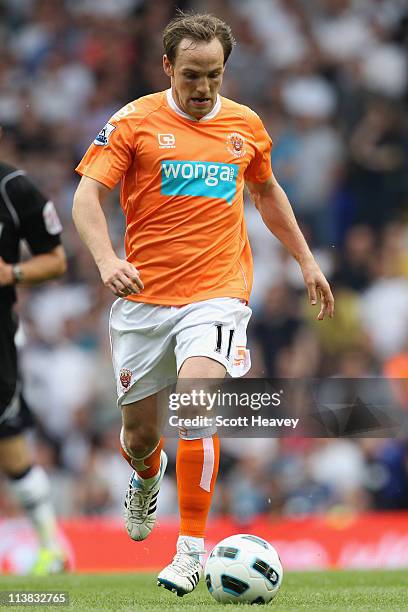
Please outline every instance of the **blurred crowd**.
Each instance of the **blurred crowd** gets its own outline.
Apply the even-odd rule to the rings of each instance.
[[[274,141],[272,157],[274,173],[287,192],[303,230],[336,294],[336,319],[318,323],[307,299],[297,265],[264,227],[256,209],[246,201],[246,214],[256,267],[249,340],[252,356],[252,377],[388,376],[408,378],[408,172],[407,79],[408,9],[406,0],[190,0],[0,0],[0,124],[3,128],[0,158],[25,169],[55,202],[64,226],[63,239],[70,263],[65,280],[39,289],[20,289],[18,309],[23,323],[20,336],[26,395],[40,422],[33,443],[39,461],[49,472],[59,515],[120,515],[129,469],[117,450],[120,419],[116,405],[107,328],[112,295],[102,286],[95,266],[71,224],[72,198],[78,179],[73,170],[86,149],[111,115],[129,100],[169,87],[161,66],[161,31],[177,7],[214,12],[230,24],[238,42],[228,63],[222,93],[255,109],[261,116]],[[246,525],[259,511],[278,515],[295,515],[329,511],[408,508],[408,442],[404,439],[283,439],[224,439],[218,489],[213,512],[231,515]],[[161,494],[160,515],[173,514],[176,508],[174,469],[176,440],[169,440],[170,468]],[[123,220],[116,190],[105,204],[115,249],[123,254]],[[1,494],[0,514],[9,515],[17,511],[11,498]]]

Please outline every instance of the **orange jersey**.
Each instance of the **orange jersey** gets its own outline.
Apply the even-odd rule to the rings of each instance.
[[[258,116],[248,108],[220,96],[213,110],[198,122],[177,109],[170,90],[143,97],[127,105],[112,117],[89,148],[76,170],[112,188],[121,180],[121,203],[126,219],[125,247],[127,260],[137,267],[144,285],[143,292],[127,298],[139,302],[166,305],[179,305],[219,297],[235,297],[249,301],[253,275],[252,257],[244,217],[243,194],[245,180],[257,183],[264,182],[272,176],[270,153],[272,142]]]

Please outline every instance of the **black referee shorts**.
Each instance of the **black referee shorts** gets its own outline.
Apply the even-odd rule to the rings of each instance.
[[[0,439],[4,439],[19,434],[27,428],[33,425],[34,421],[29,409],[21,393],[21,382],[18,375],[17,356],[17,352],[14,339],[18,324],[17,319],[12,309],[0,309]]]

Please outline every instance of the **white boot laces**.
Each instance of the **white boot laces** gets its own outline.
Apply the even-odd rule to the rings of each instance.
[[[205,554],[206,551],[193,550],[195,551],[183,551],[177,552],[173,559],[171,566],[174,571],[183,576],[186,575],[191,575],[197,571],[197,563],[200,563],[196,557]]]
[[[129,492],[128,497],[128,509],[130,513],[132,519],[138,521],[142,521],[146,518],[152,496],[154,491],[152,490],[150,493],[142,492],[143,490],[132,487]]]

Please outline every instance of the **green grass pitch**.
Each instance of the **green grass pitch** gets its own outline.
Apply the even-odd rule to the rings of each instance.
[[[62,610],[70,609],[76,612],[88,612],[92,610],[165,612],[172,611],[211,612],[224,609],[235,610],[247,610],[264,609],[258,606],[240,605],[221,606],[211,599],[203,580],[195,592],[180,598],[165,590],[157,587],[154,574],[114,574],[84,575],[68,574],[46,578],[37,578],[0,576],[0,590],[68,591],[70,599],[70,607],[54,606],[7,606],[8,610],[26,609],[31,611]],[[313,612],[321,610],[328,611],[357,612],[361,610],[372,612],[383,610],[390,612],[408,611],[408,571],[376,571],[365,571],[289,572],[285,574],[283,584],[279,593],[269,606],[274,612],[303,610]]]

